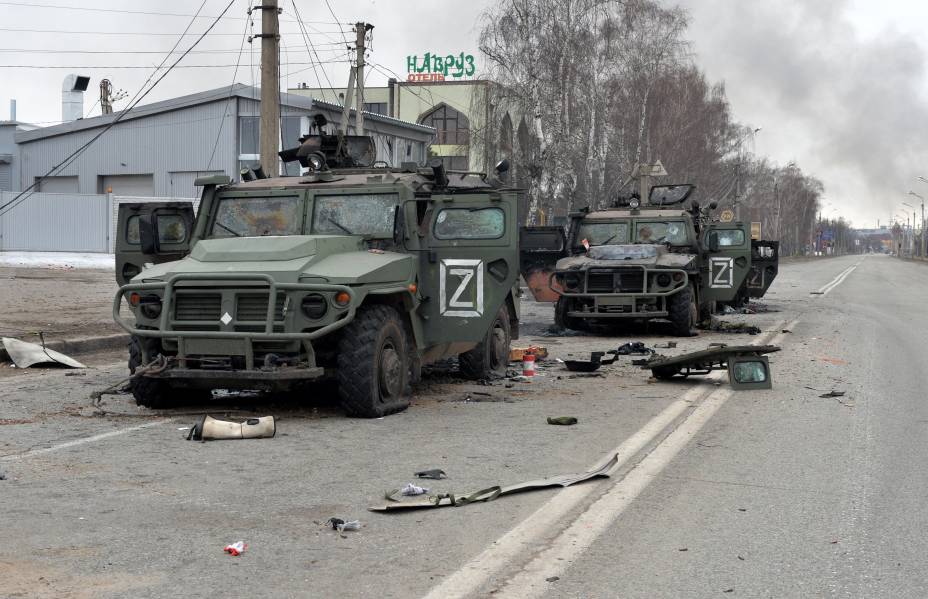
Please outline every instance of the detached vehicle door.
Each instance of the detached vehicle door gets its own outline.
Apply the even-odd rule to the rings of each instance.
[[[751,240],[751,266],[749,275],[747,279],[747,292],[749,297],[756,298],[763,297],[778,274],[779,246],[779,241]]]
[[[119,286],[125,285],[148,265],[172,261],[181,259],[189,253],[191,236],[193,232],[194,215],[192,202],[152,202],[148,203],[127,203],[119,204],[115,247],[116,257],[116,276]]]
[[[425,319],[424,327],[429,345],[479,342],[483,338],[512,290],[519,273],[518,236],[516,194],[507,192],[464,194],[434,195],[423,222],[428,228],[425,237],[426,247],[422,255],[422,272],[426,281],[425,289],[419,288],[428,298],[420,308]],[[488,194],[500,199],[488,200]]]
[[[701,301],[729,302],[734,300],[746,279],[750,268],[751,260],[751,240],[744,223],[713,223],[703,228],[701,243],[703,248],[707,250],[702,273]]]
[[[568,255],[567,248],[567,241],[564,228],[560,226],[527,226],[521,228],[519,238],[520,262],[520,272],[535,300],[541,302],[556,302],[560,296],[549,287],[550,276],[554,271],[558,260]]]

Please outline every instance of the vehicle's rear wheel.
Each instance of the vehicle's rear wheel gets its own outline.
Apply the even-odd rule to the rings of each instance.
[[[691,336],[695,335],[694,329],[696,325],[698,316],[698,312],[695,295],[692,287],[688,287],[670,297],[668,312],[674,335],[681,336]]]
[[[408,338],[400,315],[394,308],[383,305],[373,305],[360,308],[354,320],[344,328],[338,344],[337,373],[341,403],[350,416],[375,418],[401,411],[408,407],[409,383],[410,376]]]
[[[510,322],[508,308],[504,305],[500,309],[482,341],[473,349],[459,355],[459,367],[461,372],[465,377],[478,380],[505,376],[509,358],[511,337]]]

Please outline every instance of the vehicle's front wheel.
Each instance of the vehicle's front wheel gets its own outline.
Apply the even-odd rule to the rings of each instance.
[[[373,305],[360,308],[354,320],[344,328],[338,344],[337,377],[341,402],[348,414],[356,417],[375,418],[401,411],[408,407],[409,381],[410,376],[408,338],[399,314],[394,308],[383,305]]]
[[[137,405],[155,409],[169,408],[177,405],[177,395],[173,393],[171,388],[162,380],[140,376],[134,376],[130,381],[129,386]],[[151,359],[157,352],[155,346],[157,341],[148,339],[142,340],[134,336],[130,339],[128,367],[131,375],[135,375],[137,370],[142,366],[142,358],[141,343],[146,343],[147,352]]]
[[[555,306],[555,322],[556,326],[562,329],[579,330],[587,330],[588,328],[584,320],[568,316],[568,312],[570,308],[570,299],[560,295]]]
[[[695,335],[694,329],[696,325],[698,316],[698,311],[693,288],[689,286],[670,297],[668,310],[669,314],[669,319],[672,325],[673,334],[679,336],[691,336]]]
[[[482,341],[473,349],[459,355],[459,367],[461,372],[465,377],[478,380],[505,376],[509,361],[511,334],[508,309],[504,304],[500,309]]]

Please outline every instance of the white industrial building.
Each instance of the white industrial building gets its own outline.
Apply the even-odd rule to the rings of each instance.
[[[94,143],[67,167],[40,182],[37,191],[44,192],[180,198],[198,196],[193,180],[202,175],[225,173],[237,179],[240,169],[258,161],[260,109],[260,89],[236,83],[231,86],[136,107],[114,127]],[[120,112],[29,130],[18,128],[15,132],[15,148],[10,152],[12,191],[18,191],[31,185],[110,124]],[[375,138],[378,159],[397,166],[403,162],[423,163],[435,132],[433,128],[365,111],[365,133]],[[294,94],[280,93],[282,147],[297,147],[299,136],[308,133],[312,117],[321,112],[335,128],[341,118],[342,106]],[[298,164],[286,166],[295,175]],[[352,112],[350,133],[353,133],[354,117]]]

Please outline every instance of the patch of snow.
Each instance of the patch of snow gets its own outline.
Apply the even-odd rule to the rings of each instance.
[[[65,270],[72,269],[94,269],[115,270],[115,254],[97,253],[50,252],[0,251],[0,266],[13,267],[33,267],[59,269]]]

